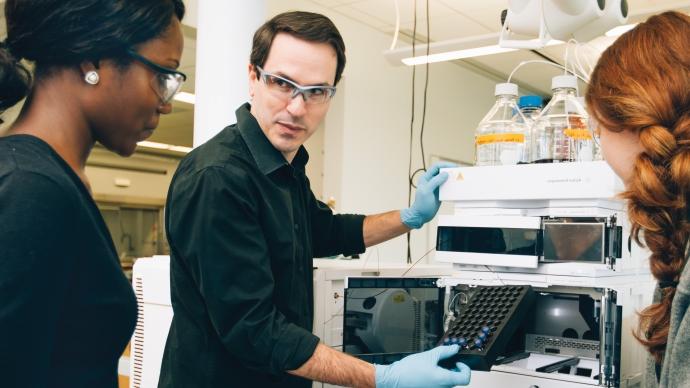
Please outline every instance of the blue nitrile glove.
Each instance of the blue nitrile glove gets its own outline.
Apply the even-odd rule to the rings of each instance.
[[[447,173],[439,173],[440,168],[446,168],[457,167],[455,163],[441,162],[433,165],[423,174],[417,182],[417,187],[414,201],[411,207],[403,209],[400,212],[402,222],[407,226],[413,229],[418,229],[435,216],[440,206],[438,189],[442,183],[446,181],[448,177]]]
[[[453,387],[459,385],[468,385],[470,381],[471,371],[469,367],[462,363],[456,363],[456,369],[449,370],[437,365],[440,360],[448,358],[456,354],[459,349],[459,345],[451,345],[449,346],[440,346],[430,350],[408,356],[390,365],[375,365],[375,376],[376,388],[420,388]]]

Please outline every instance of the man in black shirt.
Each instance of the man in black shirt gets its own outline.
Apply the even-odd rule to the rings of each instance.
[[[325,16],[303,12],[292,12],[276,16],[256,31],[249,69],[251,102],[236,110],[237,122],[189,154],[181,163],[170,187],[166,215],[166,226],[171,248],[171,285],[174,316],[166,346],[159,387],[310,387],[310,379],[342,385],[370,387],[396,387],[400,381],[409,386],[455,386],[469,382],[469,369],[460,363],[457,372],[439,368],[436,362],[457,352],[457,346],[439,348],[412,356],[389,366],[374,366],[318,343],[319,339],[311,333],[313,320],[312,257],[363,252],[368,247],[418,228],[435,216],[439,206],[436,190],[448,176],[438,173],[439,165],[430,169],[419,183],[413,207],[372,216],[335,214],[314,197],[304,170],[309,156],[302,145],[323,121],[345,63],[343,40],[334,25]]]

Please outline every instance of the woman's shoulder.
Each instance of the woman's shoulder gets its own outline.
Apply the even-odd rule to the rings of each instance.
[[[59,187],[66,191],[72,190],[73,185],[68,172],[66,163],[54,152],[50,146],[41,140],[32,136],[24,135],[16,135],[0,138],[0,180],[11,181],[13,188],[18,189],[25,188],[39,191],[43,189],[52,190]]]
[[[9,203],[16,207],[23,208],[39,201],[47,201],[55,207],[73,208],[78,200],[78,194],[68,173],[62,165],[64,161],[58,160],[47,145],[43,145],[26,136],[12,136],[10,137],[0,138],[0,202]]]

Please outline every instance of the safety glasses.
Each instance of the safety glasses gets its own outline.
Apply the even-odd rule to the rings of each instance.
[[[258,71],[260,77],[264,82],[272,93],[278,97],[291,100],[299,95],[301,95],[306,104],[315,105],[324,103],[328,101],[335,95],[336,87],[332,86],[323,86],[319,85],[313,86],[303,86],[285,78],[265,71],[260,66],[255,66]]]
[[[156,73],[155,77],[151,80],[151,85],[163,104],[168,104],[180,90],[187,77],[185,74],[179,71],[161,66],[151,61],[132,50],[128,50],[127,52],[130,57],[148,67]]]

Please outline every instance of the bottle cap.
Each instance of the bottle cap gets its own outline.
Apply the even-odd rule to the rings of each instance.
[[[541,96],[533,95],[524,95],[526,96],[521,96],[518,101],[518,105],[520,108],[531,107],[537,107],[541,108],[543,105],[543,100]]]
[[[570,88],[577,89],[577,77],[570,75],[560,75],[552,78],[552,89],[563,88]]]
[[[501,83],[496,85],[495,90],[495,96],[504,95],[510,95],[517,96],[518,94],[518,85],[513,83]]]

